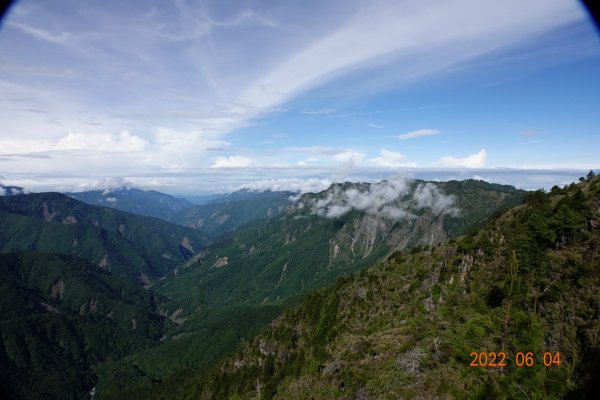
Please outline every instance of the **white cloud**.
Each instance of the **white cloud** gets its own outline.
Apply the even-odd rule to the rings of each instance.
[[[423,185],[418,185],[413,191],[410,181],[400,177],[396,177],[391,180],[370,184],[365,188],[355,188],[343,189],[339,186],[335,186],[329,189],[324,197],[314,200],[310,206],[313,214],[329,218],[338,218],[353,210],[364,212],[373,215],[378,215],[392,219],[412,218],[411,209],[429,209],[435,214],[450,213],[454,215],[458,212],[454,207],[454,197],[444,195],[435,184],[430,183]],[[410,200],[406,201],[402,198],[408,195]]]
[[[199,165],[200,156],[210,150],[219,150],[227,148],[230,144],[226,141],[219,139],[219,135],[211,133],[194,130],[188,131],[181,131],[162,127],[154,129],[153,135],[153,156],[150,161],[156,165],[169,168],[183,168]]]
[[[195,131],[179,131],[160,127],[153,129],[151,138],[145,139],[139,135],[124,131],[119,134],[71,132],[54,140],[34,140],[0,139],[0,155],[7,158],[5,165],[10,165],[10,169],[24,173],[38,173],[71,174],[75,171],[85,171],[99,176],[141,174],[150,169],[165,169],[174,170],[198,166],[199,162],[206,163],[207,157],[201,156],[209,151],[225,149],[229,146],[228,142],[216,138],[212,134]]]
[[[28,153],[41,152],[46,151],[52,147],[53,143],[45,140],[30,139],[24,138],[15,139],[13,138],[4,138],[0,137],[0,148],[1,154],[21,154]]]
[[[341,25],[332,25],[332,31],[292,53],[274,68],[270,69],[246,89],[242,98],[250,99],[257,108],[272,107],[301,92],[346,73],[361,69],[373,68],[393,61],[396,71],[393,80],[403,76],[413,79],[471,60],[483,54],[523,40],[539,33],[583,16],[580,9],[566,2],[538,0],[524,3],[519,1],[495,3],[465,0],[438,3],[433,7],[425,6],[416,1],[400,2],[392,1],[364,7]],[[468,14],[456,10],[469,10]]]
[[[355,150],[349,149],[341,150],[323,146],[314,146],[310,147],[289,147],[283,150],[295,151],[310,154],[308,158],[298,161],[297,165],[305,167],[312,163],[318,163],[311,166],[321,166],[325,165],[332,167],[331,162],[334,162],[333,166],[337,165],[346,168],[370,168],[387,169],[410,168],[416,168],[416,162],[406,161],[401,153],[392,151],[382,147],[376,156],[368,159],[366,154]],[[312,155],[319,155],[317,157]]]
[[[287,150],[307,153],[310,154],[316,154],[333,155],[338,153],[339,151],[335,149],[329,147],[323,146],[307,146],[303,147],[299,146],[301,147],[288,147],[284,150]]]
[[[440,131],[433,129],[420,129],[422,130],[418,130],[399,135],[398,138],[399,138],[403,140],[411,139],[419,137],[434,135],[435,135],[441,132]]]
[[[238,168],[247,167],[255,165],[254,160],[248,157],[242,156],[230,156],[226,157],[220,156],[215,158],[214,163],[209,168]]]
[[[333,109],[319,109],[317,110],[302,110],[301,112],[302,114],[313,115],[317,115],[334,113],[337,110]]]
[[[92,179],[85,181],[78,185],[70,185],[62,188],[63,191],[73,192],[77,192],[97,190],[103,190],[102,195],[105,196],[109,195],[113,190],[118,188],[139,187],[135,183],[130,180],[126,179],[122,177],[114,176],[116,177],[107,177],[100,179],[96,180]]]
[[[353,167],[361,164],[365,157],[366,156],[362,153],[351,150],[345,150],[345,151],[335,154],[332,158],[344,166],[349,167]]]
[[[214,147],[220,147],[229,146],[228,142],[217,139],[218,135],[215,135],[198,131],[180,131],[168,128],[160,127],[154,129],[154,141],[159,148],[163,150],[166,149],[177,151],[192,152],[205,150]]]
[[[113,197],[107,197],[105,200],[108,202],[115,203],[117,202],[117,198]]]
[[[239,189],[247,189],[259,191],[271,190],[272,191],[290,191],[303,193],[312,192],[318,192],[324,190],[332,184],[332,181],[328,179],[308,178],[304,179],[296,178],[281,178],[279,179],[273,179],[261,180],[247,183],[240,186]]]
[[[395,152],[382,148],[379,153],[379,156],[372,159],[368,160],[368,164],[376,167],[387,168],[416,168],[416,162],[403,162],[404,157],[401,153]]]
[[[408,192],[410,188],[407,181],[401,178],[397,178],[392,180],[369,185],[368,189],[362,190],[354,188],[343,190],[336,186],[323,198],[318,200],[312,204],[312,212],[317,215],[332,218],[337,218],[353,210],[363,211],[369,214],[381,214],[391,218],[406,217],[410,214],[407,211],[396,206],[396,200]]]
[[[297,165],[302,166],[307,166],[309,162],[310,163],[318,162],[319,160],[318,158],[314,157],[308,157],[307,159],[298,161],[297,164]]]
[[[78,151],[100,153],[125,153],[134,154],[144,152],[150,149],[150,143],[138,136],[126,131],[124,131],[117,135],[112,134],[92,133],[71,132],[61,137],[54,141],[44,140],[0,139],[0,148],[3,153],[28,157],[34,157],[36,152],[38,156],[45,156],[50,157],[54,155],[58,152],[74,152]]]
[[[102,134],[92,134],[74,133],[72,132],[61,138],[48,150],[82,150],[103,151],[126,152],[140,152],[145,150],[148,146],[148,142],[141,138],[126,131],[118,135]]]
[[[440,189],[435,184],[429,183],[424,184],[419,184],[415,190],[412,196],[417,208],[429,208],[436,214],[440,214],[445,213],[457,216],[460,211],[454,207],[455,201],[455,197],[452,195],[448,196],[442,193]]]
[[[68,32],[62,32],[59,34],[54,34],[45,30],[8,20],[7,25],[39,39],[53,43],[58,44],[67,44],[73,40],[73,35]]]
[[[485,149],[481,149],[478,153],[472,154],[465,157],[457,157],[449,156],[441,157],[438,163],[444,166],[450,167],[467,168],[484,168],[487,154]]]

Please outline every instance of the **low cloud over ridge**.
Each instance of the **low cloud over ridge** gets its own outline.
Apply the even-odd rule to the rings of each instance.
[[[377,215],[391,219],[396,220],[414,217],[410,210],[429,209],[435,214],[439,215],[443,214],[456,215],[459,211],[455,206],[455,198],[451,195],[446,195],[433,183],[420,184],[413,188],[411,181],[401,178],[395,178],[390,180],[372,184],[365,190],[355,188],[343,189],[338,186],[333,187],[331,191],[327,193],[325,197],[314,201],[309,205],[313,214],[328,218],[338,218],[354,210],[364,212],[371,215]]]

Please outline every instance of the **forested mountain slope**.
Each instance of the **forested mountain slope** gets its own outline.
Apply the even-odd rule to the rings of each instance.
[[[65,193],[71,197],[88,204],[113,208],[139,215],[155,217],[167,220],[182,210],[192,207],[194,204],[185,199],[177,198],[167,194],[152,190],[143,190],[132,188],[123,187],[113,189],[103,190],[99,190],[71,193]]]
[[[292,193],[284,191],[269,191],[259,192],[244,190],[220,196],[216,199],[201,205],[194,206],[181,211],[170,217],[170,221],[199,230],[205,233],[212,239],[234,231],[239,227],[257,220],[268,219],[276,216],[289,204]]]
[[[520,203],[524,192],[509,186],[494,185],[479,181],[471,181],[431,183],[421,181],[383,182],[376,184],[337,184],[318,194],[306,194],[275,218],[260,224],[251,225],[213,244],[195,258],[198,262],[178,269],[177,273],[153,288],[159,292],[176,299],[177,304],[188,309],[205,303],[226,304],[241,302],[258,304],[271,302],[324,285],[341,275],[350,274],[385,257],[394,251],[412,248],[417,245],[429,245],[441,242],[472,229],[498,210]]]
[[[0,254],[0,391],[5,399],[79,399],[96,384],[95,366],[102,361],[123,356],[158,344],[170,321],[156,312],[156,296],[137,285],[122,280],[86,261],[68,256],[34,252]]]
[[[36,250],[80,256],[107,270],[148,283],[154,278],[160,277],[191,257],[208,243],[205,235],[192,229],[179,226],[156,218],[144,217],[104,207],[91,206],[58,193],[40,193],[5,197],[0,197],[0,252],[27,250]]]
[[[200,371],[175,385],[158,387],[154,398],[245,399],[341,399],[454,398],[593,398],[597,394],[600,358],[600,179],[591,177],[588,181],[561,189],[555,187],[549,195],[540,191],[527,195],[527,204],[511,209],[476,233],[442,244],[411,253],[397,252],[385,261],[352,278],[340,280],[333,286],[310,295],[302,304],[289,310],[210,373]]]

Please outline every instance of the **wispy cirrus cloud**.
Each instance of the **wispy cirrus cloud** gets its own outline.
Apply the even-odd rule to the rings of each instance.
[[[521,132],[520,131],[520,136],[528,138],[538,136],[542,133],[540,131],[533,129],[528,129]]]
[[[330,147],[317,145],[315,146],[293,146],[285,148],[284,150],[292,151],[297,152],[302,152],[310,154],[334,155],[340,152],[338,151],[340,150]]]
[[[439,130],[431,129],[423,129],[419,130],[413,131],[398,135],[398,138],[402,140],[414,139],[415,138],[427,136],[436,135],[440,133],[440,131]]]
[[[324,108],[326,109],[308,110],[302,110],[301,112],[302,114],[313,115],[319,115],[335,113],[337,111],[334,109]]]

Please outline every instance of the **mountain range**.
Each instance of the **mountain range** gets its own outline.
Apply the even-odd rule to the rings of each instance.
[[[194,203],[182,198],[177,198],[170,195],[152,190],[146,191],[134,188],[124,187],[112,189],[65,193],[69,196],[87,204],[108,207],[140,215],[154,217],[168,220],[174,215],[181,211],[194,206]]]
[[[56,192],[0,197],[0,253],[3,332],[0,365],[6,379],[0,385],[9,398],[81,398],[95,385],[97,399],[140,398],[311,398],[388,398],[423,396],[460,398],[533,391],[536,382],[544,385],[546,395],[559,386],[561,396],[587,393],[592,374],[595,327],[590,319],[598,260],[578,253],[592,254],[597,245],[599,179],[592,177],[577,185],[529,193],[507,186],[473,180],[442,182],[397,179],[375,183],[338,183],[319,193],[259,192],[244,191],[170,214],[180,224],[100,206],[86,204]],[[526,348],[543,358],[544,350],[563,353],[570,370],[488,371],[467,366],[470,352],[504,351],[511,356]],[[139,195],[129,206],[150,209],[164,197]],[[62,383],[49,391],[41,384],[59,377]],[[555,338],[549,327],[561,325]],[[574,321],[570,324],[559,324],[560,317]],[[574,299],[569,306],[563,304],[566,297]]]
[[[497,210],[521,202],[524,192],[509,186],[493,185],[478,181],[450,182],[438,185],[430,182],[401,180],[376,184],[337,184],[322,192],[303,195],[274,218],[257,221],[219,239],[163,280],[158,281],[150,288],[168,300],[160,306],[166,313],[186,321],[167,334],[172,340],[162,346],[126,358],[123,363],[104,366],[100,371],[99,389],[118,398],[122,392],[112,392],[113,387],[129,387],[131,397],[143,389],[145,382],[173,379],[194,368],[204,368],[237,346],[240,341],[256,333],[284,309],[298,302],[306,293],[334,282],[338,277],[350,275],[398,250],[408,251],[416,246],[439,242],[474,228]],[[322,210],[337,209],[339,201],[347,207],[350,201],[358,201],[346,214],[333,217],[320,215]]]
[[[293,192],[281,192],[241,190],[233,193],[202,197],[201,204],[196,204],[184,198],[179,198],[152,190],[145,191],[132,188],[122,187],[122,188],[71,193],[67,193],[68,196],[91,205],[97,205],[107,207],[140,215],[156,217],[201,231],[209,237],[214,238],[233,231],[239,227],[250,222],[275,216],[289,203],[289,199]]]

